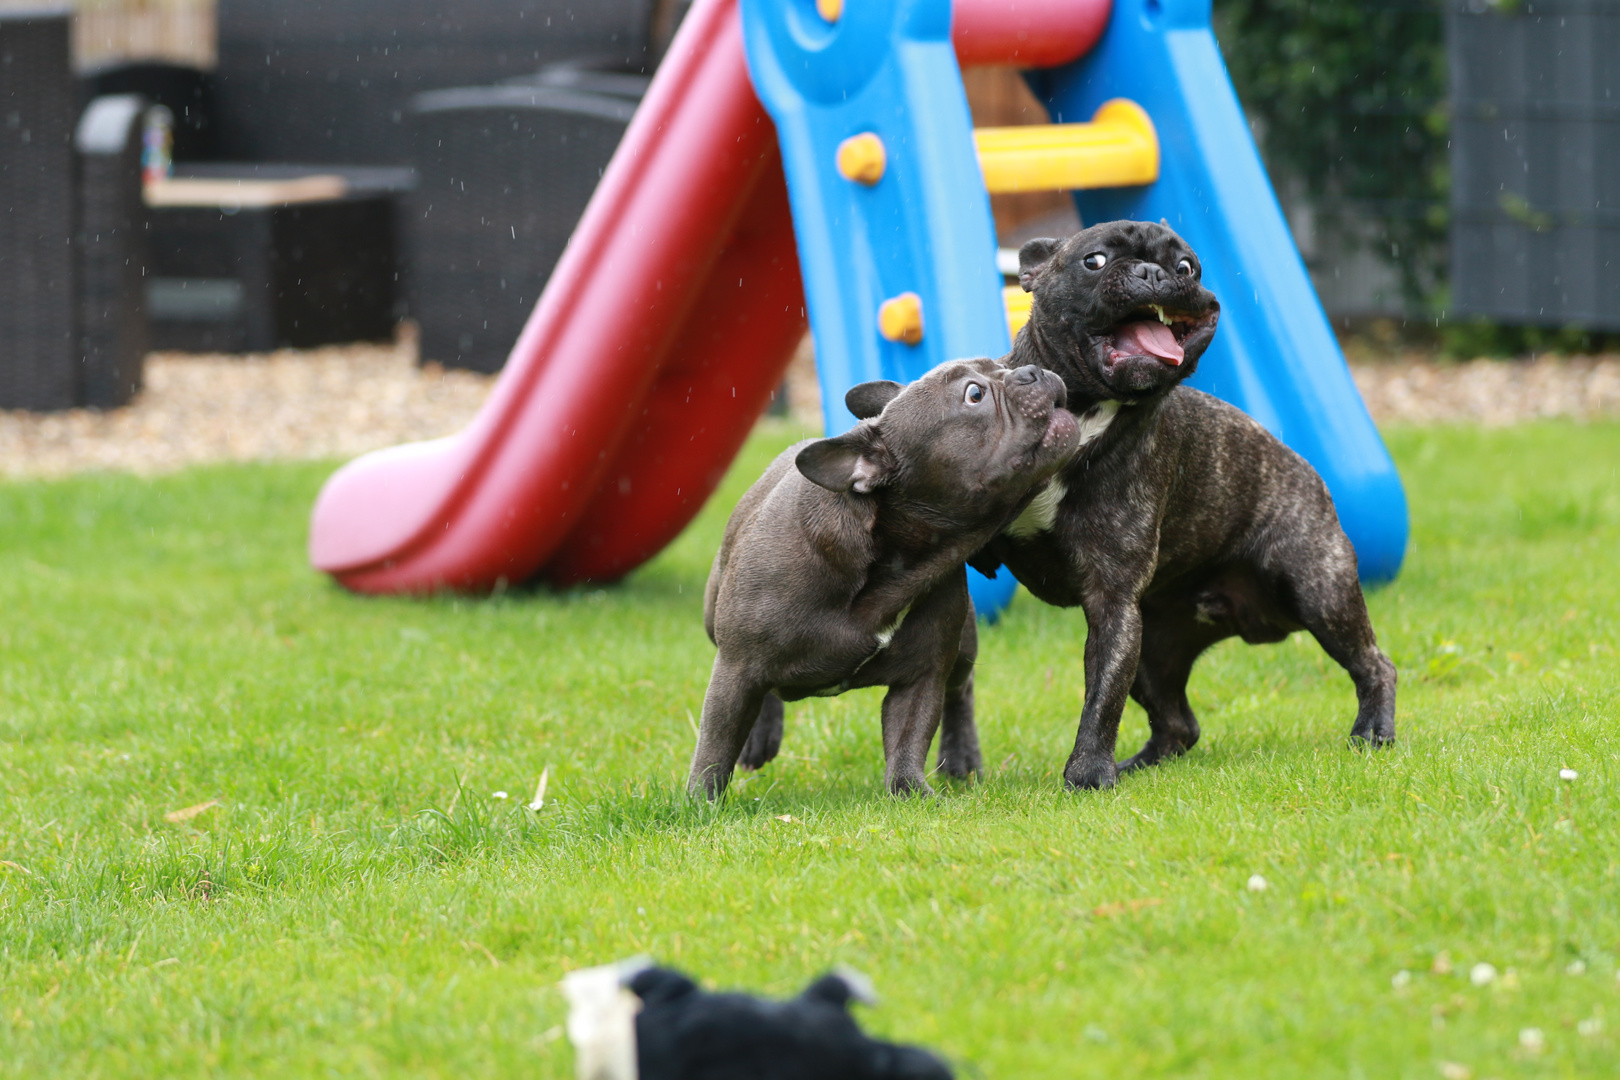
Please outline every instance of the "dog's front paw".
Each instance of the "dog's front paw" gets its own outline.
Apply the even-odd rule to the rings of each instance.
[[[918,771],[914,773],[892,773],[886,777],[886,784],[890,793],[899,797],[909,797],[913,796],[928,798],[935,795],[934,789]]]
[[[1358,723],[1353,728],[1350,738],[1350,744],[1354,749],[1369,748],[1377,749],[1393,744],[1395,740],[1394,722]]]
[[[1090,756],[1082,757],[1077,755],[1070,759],[1065,769],[1064,778],[1067,788],[1078,790],[1099,790],[1115,787],[1119,771],[1111,756]]]

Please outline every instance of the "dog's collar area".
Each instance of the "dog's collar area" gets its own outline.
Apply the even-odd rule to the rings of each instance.
[[[1121,408],[1132,407],[1140,404],[1139,399],[1129,398],[1102,397],[1091,400],[1089,404],[1072,410],[1077,419],[1083,424],[1101,417],[1111,418]]]

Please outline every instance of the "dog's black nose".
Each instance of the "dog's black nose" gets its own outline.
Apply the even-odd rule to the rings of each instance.
[[[1156,285],[1162,283],[1168,276],[1163,268],[1156,263],[1148,262],[1139,262],[1133,269],[1134,275],[1141,278],[1150,283]]]
[[[1027,365],[1014,370],[1008,375],[1007,380],[1011,385],[1028,385],[1039,381],[1041,369],[1035,365]]]

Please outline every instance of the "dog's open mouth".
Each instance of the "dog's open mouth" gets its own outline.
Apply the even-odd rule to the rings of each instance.
[[[1108,361],[1110,365],[1132,357],[1152,357],[1172,367],[1179,367],[1185,358],[1184,343],[1189,336],[1212,317],[1210,312],[1199,315],[1169,310],[1155,303],[1132,312],[1109,332]]]

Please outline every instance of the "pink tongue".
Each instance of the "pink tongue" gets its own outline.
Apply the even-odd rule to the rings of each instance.
[[[1184,357],[1184,351],[1175,339],[1170,327],[1156,320],[1144,320],[1124,324],[1116,334],[1114,347],[1118,352],[1128,355],[1150,355],[1160,358],[1172,366],[1179,366]]]

